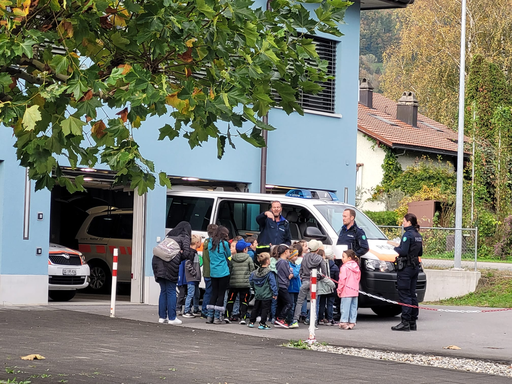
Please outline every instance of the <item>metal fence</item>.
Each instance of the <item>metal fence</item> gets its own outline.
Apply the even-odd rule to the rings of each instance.
[[[422,263],[425,268],[438,269],[449,269],[454,267],[455,228],[425,227],[421,227],[420,232],[423,238],[423,250]],[[477,270],[477,252],[478,228],[462,228],[462,255],[461,260],[462,268],[472,269]],[[394,239],[399,242],[403,234],[403,228],[398,226],[379,226],[389,239]]]

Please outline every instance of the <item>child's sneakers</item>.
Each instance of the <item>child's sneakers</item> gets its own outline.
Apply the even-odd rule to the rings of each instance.
[[[294,321],[293,322],[289,324],[288,328],[292,329],[297,328],[299,328],[298,320],[297,322],[296,320]]]
[[[183,316],[183,317],[188,318],[193,318],[195,317],[192,313],[186,312],[188,313],[184,313]]]
[[[254,323],[250,322],[248,325],[249,328],[254,328],[255,324],[254,326]]]
[[[158,322],[161,323],[161,324],[166,322],[166,319],[162,318],[159,318]]]
[[[288,329],[289,327],[284,320],[278,319],[276,319],[274,323],[277,326],[282,327]]]
[[[263,330],[269,330],[272,328],[266,324],[260,324],[258,328],[258,329]]]
[[[178,325],[182,324],[182,321],[177,318],[173,320],[169,320],[168,323],[168,324],[173,325]]]
[[[246,324],[246,320],[245,319],[241,319],[239,323],[241,325],[245,325]]]

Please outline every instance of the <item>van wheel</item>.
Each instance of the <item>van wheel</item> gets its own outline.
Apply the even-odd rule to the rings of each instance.
[[[76,295],[76,290],[63,291],[59,290],[53,290],[48,292],[49,298],[50,298],[54,301],[68,301],[75,297],[75,293]]]
[[[372,311],[376,314],[381,317],[393,317],[399,314],[401,314],[402,310],[401,306],[399,305],[387,305],[389,306],[385,306],[371,307]]]
[[[111,276],[110,269],[102,262],[89,262],[90,270],[90,278],[89,289],[96,293],[100,293],[107,292],[111,287]]]

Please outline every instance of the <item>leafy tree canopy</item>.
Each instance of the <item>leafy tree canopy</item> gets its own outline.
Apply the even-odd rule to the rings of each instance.
[[[241,137],[255,146],[265,146],[260,131],[274,129],[260,120],[273,107],[280,107],[288,113],[303,112],[296,98],[299,92],[317,93],[321,88],[317,83],[327,79],[327,63],[319,58],[311,36],[318,32],[340,36],[339,26],[350,2],[339,0],[272,0],[270,9],[256,8],[251,0],[6,0],[0,0],[0,123],[13,129],[18,159],[36,182],[36,189],[52,188],[56,182],[67,187],[70,192],[83,189],[80,177],[73,182],[63,177],[57,158],[62,155],[66,156],[72,167],[81,166],[94,167],[99,161],[117,172],[116,182],[129,183],[141,193],[155,185],[154,164],[142,156],[133,131],[144,127],[143,122],[150,116],[171,115],[174,123],[160,127],[160,140],[184,136],[193,148],[210,139],[216,140],[219,158],[224,153],[226,141],[233,147],[229,127],[236,127]],[[97,111],[105,105],[117,111],[117,116],[101,119]],[[161,185],[170,185],[165,174],[159,173]],[[219,121],[228,122],[227,132],[219,129]],[[251,124],[248,132],[245,123]]]
[[[414,91],[419,101],[422,113],[454,129],[457,125],[457,117],[460,59],[461,5],[460,0],[417,0],[414,5],[395,13],[400,31],[399,42],[388,47],[384,55],[385,70],[381,78],[381,86],[386,96],[395,100],[406,90]],[[480,55],[496,65],[502,72],[510,74],[512,70],[512,22],[510,0],[498,0],[490,2],[486,0],[467,0],[466,71],[476,55]]]

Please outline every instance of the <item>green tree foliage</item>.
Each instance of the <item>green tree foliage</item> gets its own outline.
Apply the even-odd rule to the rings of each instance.
[[[350,2],[338,0],[271,1],[271,10],[255,7],[252,0],[123,0],[0,0],[0,123],[13,130],[20,165],[28,167],[37,189],[54,187],[52,172],[56,172],[58,182],[72,191],[83,188],[79,178],[72,184],[62,176],[57,158],[65,155],[72,166],[94,166],[99,161],[117,172],[116,182],[129,183],[141,193],[155,185],[154,164],[143,157],[136,140],[137,130],[145,128],[144,121],[151,116],[171,115],[173,123],[160,127],[160,140],[183,136],[193,148],[210,139],[217,140],[219,158],[224,153],[226,142],[233,146],[230,130],[221,130],[220,122],[227,122],[244,139],[255,146],[264,146],[261,131],[274,129],[260,120],[272,107],[280,107],[288,113],[303,112],[296,98],[301,92],[314,93],[321,89],[318,83],[326,80],[327,63],[319,58],[310,35],[320,32],[340,36],[339,26]],[[100,117],[99,110],[105,105],[117,111],[116,116]],[[164,174],[159,174],[159,182],[169,184]],[[273,88],[279,97],[272,96]]]
[[[456,175],[449,164],[445,164],[440,158],[435,162],[431,159],[424,157],[420,159],[403,171],[399,162],[396,156],[391,150],[387,150],[383,165],[384,175],[381,183],[376,189],[376,195],[383,193],[389,193],[395,190],[401,191],[407,196],[413,196],[425,187],[431,189],[437,188],[440,194],[455,194]]]
[[[396,212],[394,211],[366,211],[364,212],[375,224],[380,225],[395,226],[399,220],[399,219]]]
[[[465,130],[475,142],[474,160],[475,207],[477,211],[490,208],[495,211],[500,219],[509,214],[511,181],[509,173],[511,158],[510,153],[512,138],[512,117],[510,111],[511,100],[506,77],[496,64],[490,62],[478,54],[472,62],[468,76],[466,89]]]
[[[385,71],[381,78],[385,96],[396,100],[404,90],[414,91],[419,101],[421,112],[433,119],[453,128],[456,128],[459,80],[461,3],[457,0],[417,0],[413,5],[396,13],[400,26],[400,39],[398,43],[389,47],[384,56]],[[491,2],[484,0],[467,0],[467,39],[466,62],[468,67],[475,56],[480,55],[496,65],[504,73],[512,73],[512,8],[509,0],[499,0]]]
[[[370,54],[376,58],[376,61],[382,63],[384,51],[390,46],[397,43],[399,36],[397,33],[399,26],[397,18],[397,11],[393,10],[374,10],[361,12],[360,54],[363,56]]]
[[[365,11],[361,13],[360,42],[360,78],[365,78],[369,79],[374,88],[374,92],[381,92],[380,82],[383,66],[383,52],[390,46],[397,43],[399,35],[398,32],[399,26],[395,13],[400,11],[392,10],[376,10],[374,11]]]

